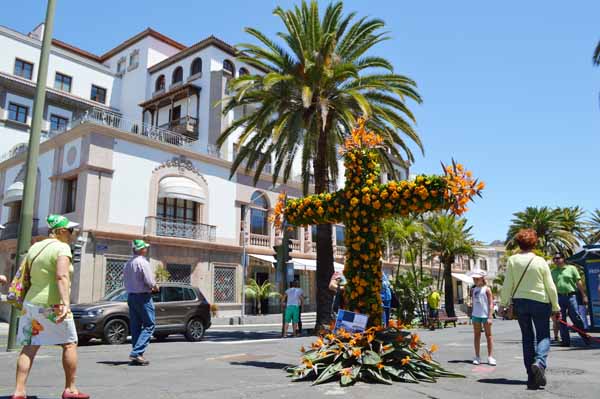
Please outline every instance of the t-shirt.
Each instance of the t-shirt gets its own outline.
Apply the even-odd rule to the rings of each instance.
[[[61,303],[60,295],[57,282],[56,273],[57,260],[59,256],[65,256],[71,259],[72,255],[71,249],[69,245],[58,240],[54,239],[46,239],[31,246],[27,254],[28,261],[34,260],[30,267],[31,286],[27,293],[25,300],[35,305],[49,307]],[[69,269],[70,275],[74,271],[71,263]]]
[[[487,294],[488,286],[481,287],[474,287],[472,294],[473,305],[472,316],[482,318],[489,318],[489,310],[490,306],[489,301]]]
[[[303,290],[300,288],[293,287],[286,290],[287,300],[287,306],[299,306],[300,304],[300,299],[303,295]]]
[[[154,274],[151,265],[145,257],[140,255],[136,255],[126,263],[123,272],[124,287],[128,293],[151,293],[152,289],[156,284]]]
[[[557,267],[552,270],[552,278],[556,285],[557,290],[559,294],[568,294],[577,291],[577,283],[581,278],[578,271],[576,267],[572,265],[566,265],[562,267]]]
[[[433,291],[428,297],[428,304],[431,309],[439,309],[440,305],[441,296],[440,295],[437,291]]]

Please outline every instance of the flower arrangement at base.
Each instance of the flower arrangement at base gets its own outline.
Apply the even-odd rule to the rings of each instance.
[[[341,329],[334,333],[327,334],[317,339],[308,350],[300,349],[304,352],[300,365],[286,369],[293,381],[314,380],[313,385],[339,380],[342,386],[349,386],[359,381],[376,383],[391,384],[395,381],[402,382],[417,383],[421,381],[434,382],[440,377],[464,378],[464,376],[444,370],[441,365],[432,359],[432,354],[437,351],[436,345],[426,348],[424,343],[420,341],[418,334],[404,330],[402,325],[396,323],[392,320],[388,329],[378,326],[369,328],[363,333],[350,333]]]

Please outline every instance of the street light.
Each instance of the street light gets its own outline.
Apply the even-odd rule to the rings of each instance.
[[[246,225],[246,217],[248,206],[246,205],[242,205],[241,210],[241,217],[243,229],[242,244],[242,258],[241,262],[243,271],[242,292],[242,296],[241,317],[240,324],[244,324],[245,311],[246,301],[245,289],[246,281],[246,271],[247,267],[246,262],[247,255],[246,254],[246,243],[249,237],[249,232]]]
[[[42,120],[45,100],[45,93],[47,81],[48,65],[54,21],[55,6],[56,0],[48,0],[39,65],[33,109],[32,121],[27,154],[26,169],[18,233],[18,237],[15,264],[19,266],[21,256],[27,251],[31,244],[36,181]],[[11,307],[10,324],[7,345],[7,351],[12,351],[16,349],[17,314],[16,308]]]

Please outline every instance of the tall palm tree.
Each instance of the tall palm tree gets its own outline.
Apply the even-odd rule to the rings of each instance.
[[[600,243],[600,209],[595,209],[592,213],[589,222],[589,233],[586,239],[586,244],[591,244]]]
[[[245,294],[247,298],[254,299],[257,306],[257,313],[262,316],[262,309],[261,302],[266,299],[271,298],[278,297],[281,295],[278,293],[273,291],[273,285],[268,281],[264,281],[260,286],[255,279],[249,279],[249,280],[245,288]]]
[[[407,98],[421,103],[415,82],[406,76],[395,74],[391,63],[385,58],[367,55],[374,46],[389,38],[383,30],[384,22],[378,19],[360,18],[355,20],[355,13],[344,15],[342,2],[330,3],[321,19],[317,2],[313,0],[287,10],[277,7],[273,12],[284,23],[285,31],[278,33],[279,41],[275,41],[253,28],[246,28],[246,32],[261,44],[239,44],[240,60],[266,73],[245,75],[231,81],[229,87],[232,95],[222,110],[226,113],[244,105],[252,111],[231,124],[221,135],[217,144],[222,145],[230,136],[239,134],[238,152],[231,168],[232,175],[245,161],[247,170],[255,169],[254,181],[257,182],[264,167],[273,160],[273,184],[280,179],[285,183],[291,178],[296,160],[301,165],[303,190],[306,195],[314,176],[314,192],[321,193],[330,190],[338,175],[337,151],[361,115],[368,118],[367,127],[378,132],[386,142],[379,152],[384,170],[396,176],[392,161],[403,163],[414,161],[407,140],[415,143],[422,151],[422,142],[413,128],[414,117],[406,103]],[[332,229],[330,225],[318,225],[317,231],[317,325],[329,325],[331,294],[328,289],[328,283],[333,271]]]
[[[588,223],[585,219],[586,211],[582,208],[578,206],[572,207],[560,207],[555,210],[558,214],[558,219],[563,229],[571,233],[579,240],[584,240],[588,232]]]
[[[560,209],[552,209],[548,207],[527,207],[524,211],[515,213],[508,231],[506,244],[508,249],[513,249],[517,247],[515,236],[520,230],[529,228],[535,230],[539,238],[538,249],[548,256],[558,252],[563,252],[567,255],[571,254],[578,244],[577,238],[574,232],[569,231],[570,226],[564,224],[565,220]]]
[[[471,231],[472,227],[467,227],[467,220],[451,214],[441,213],[435,213],[425,220],[425,234],[428,250],[434,255],[438,256],[443,267],[445,298],[445,308],[449,317],[455,317],[454,302],[454,296],[451,272],[452,272],[452,265],[458,256],[464,256],[475,257],[475,242],[472,237]]]

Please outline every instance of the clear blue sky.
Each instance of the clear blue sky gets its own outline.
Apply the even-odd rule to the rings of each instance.
[[[489,2],[477,1],[369,1],[347,0],[345,10],[384,19],[393,39],[381,45],[375,51],[391,60],[397,71],[416,80],[425,103],[414,107],[418,118],[418,129],[425,144],[426,154],[418,157],[412,172],[439,173],[441,161],[447,162],[454,158],[464,163],[487,183],[486,191],[467,215],[479,240],[504,239],[512,214],[529,205],[600,207],[600,187],[598,183],[600,138],[600,68],[592,68],[591,55],[600,35],[600,2],[591,0],[569,3],[550,0]],[[105,0],[101,3],[72,0],[59,0],[54,37],[95,53],[102,53],[147,27],[151,27],[187,45],[213,34],[233,44],[247,40],[243,27],[256,27],[270,35],[283,27],[271,12],[276,5],[289,6],[296,1],[247,0],[210,1]],[[3,2],[0,24],[25,32],[44,19],[45,1]]]

